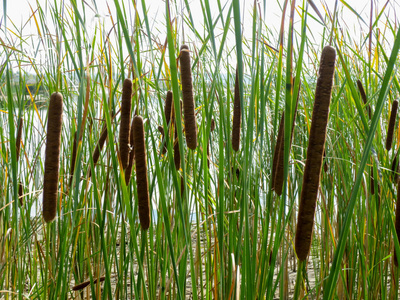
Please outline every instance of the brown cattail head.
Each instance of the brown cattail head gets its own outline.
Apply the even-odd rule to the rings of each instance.
[[[17,161],[18,161],[20,154],[21,141],[22,135],[23,122],[23,118],[22,117],[19,119],[18,126],[16,141],[16,155]]]
[[[398,183],[397,194],[397,198],[395,216],[395,222],[396,236],[399,241],[400,233],[400,182]],[[395,251],[394,254],[394,262],[396,267],[398,267],[398,261],[397,256]]]
[[[46,222],[50,222],[56,217],[57,203],[57,195],[59,176],[60,147],[61,141],[62,118],[63,108],[63,98],[61,94],[56,92],[51,95],[48,113],[47,138],[46,144],[45,157],[44,182],[43,191],[43,217]]]
[[[183,103],[184,119],[186,140],[188,148],[194,150],[197,146],[197,130],[194,99],[193,92],[193,87],[192,78],[190,57],[190,53],[186,45],[182,45],[181,50],[180,57],[181,75],[182,89]]]
[[[104,124],[102,130],[100,137],[93,154],[92,158],[94,167],[95,167],[99,159],[101,151],[107,138],[107,128],[106,124]],[[90,179],[91,175],[91,169],[89,169],[88,176]]]
[[[77,151],[77,130],[74,135],[73,145],[71,161],[70,170],[70,181],[69,185],[71,186],[73,178],[75,166]]]
[[[367,103],[367,99],[366,94],[361,81],[359,80],[357,80],[357,85],[360,92],[361,97],[364,103],[364,105],[368,104]],[[368,114],[370,121],[371,119],[371,109],[370,105],[367,105],[366,107],[367,107]]]
[[[173,95],[171,91],[167,91],[167,95],[166,98],[164,111],[166,120],[166,123],[168,126],[171,119],[171,117],[172,105]]]
[[[177,131],[175,126],[174,143],[174,148],[173,146],[174,155],[174,162],[176,170],[179,170],[181,165],[181,159],[179,145],[179,143]]]
[[[391,164],[391,169],[394,175],[393,179],[395,183],[398,183],[399,176],[398,175],[399,169],[398,152],[397,152],[393,159],[392,166]]]
[[[215,129],[216,123],[215,125],[215,120],[213,119],[211,119],[210,131],[213,132]]]
[[[278,131],[277,144],[276,142],[273,160],[272,181],[272,189],[280,196],[282,192],[284,180],[284,125],[284,112],[282,115]],[[292,123],[289,150],[290,151],[294,130],[296,117],[300,91],[299,91],[294,112],[293,122]],[[294,78],[293,81],[294,83]]]
[[[302,262],[306,259],[310,250],[316,204],[317,197],[326,135],[326,129],[328,121],[329,111],[333,81],[333,77],[335,69],[335,61],[336,53],[334,48],[330,46],[325,46],[322,52],[318,78],[317,82],[311,127],[304,174],[299,208],[295,241],[295,249],[298,257]]]
[[[90,285],[90,280],[86,280],[88,281],[85,281],[72,287],[72,290],[75,291],[81,290]],[[103,282],[105,280],[105,276],[101,276],[99,279],[99,282]],[[97,278],[94,278],[93,282],[95,285],[98,281]]]
[[[234,107],[233,114],[232,135],[232,149],[235,151],[239,151],[240,141],[241,117],[241,102],[240,97],[239,80],[239,76],[238,69],[236,69],[235,85],[234,92]]]
[[[24,190],[23,185],[21,181],[19,181],[18,188],[18,197],[20,206],[23,206],[24,201],[23,200],[23,195],[24,193],[23,188]]]
[[[126,185],[128,185],[130,180],[133,166],[134,158],[134,147],[133,143],[134,139],[133,120],[132,121],[130,133],[130,150],[129,159],[129,163],[125,171],[125,177]]]
[[[394,129],[396,121],[397,112],[398,106],[398,100],[394,100],[392,106],[392,108],[389,122],[387,134],[386,145],[386,149],[389,151],[391,149],[392,145]]]
[[[120,125],[119,140],[120,156],[122,167],[125,170],[128,164],[129,156],[129,150],[130,150],[129,146],[130,128],[131,105],[132,99],[131,101],[132,93],[132,81],[129,79],[125,79],[123,84],[121,106],[121,118]]]
[[[163,126],[158,126],[158,130],[161,134],[162,136],[161,140],[162,148],[162,154],[165,154],[167,150],[167,146],[165,138],[165,132]]]
[[[135,151],[136,172],[136,176],[138,199],[138,209],[141,226],[143,230],[148,230],[150,223],[150,216],[149,197],[148,184],[147,169],[146,154],[144,132],[143,118],[140,116],[135,116],[133,119],[133,129],[134,133],[133,136]]]

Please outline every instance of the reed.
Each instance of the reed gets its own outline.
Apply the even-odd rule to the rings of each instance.
[[[357,80],[357,85],[362,99],[364,104],[366,107],[368,114],[370,121],[371,119],[371,108],[369,104],[367,106],[367,99],[365,91],[363,86],[361,80]]]
[[[19,160],[21,144],[22,133],[23,125],[23,121],[24,121],[22,117],[19,119],[18,126],[16,140],[16,155],[17,161]]]
[[[329,111],[335,66],[336,51],[332,46],[327,46],[322,50],[319,72],[319,76],[317,82],[313,112],[304,174],[297,223],[295,242],[295,250],[300,261],[304,261],[307,257],[310,250],[314,221],[314,217],[320,177],[324,148],[326,137],[326,129],[328,121]]]
[[[140,116],[135,116],[133,119],[133,142],[135,149],[136,177],[138,200],[138,207],[140,223],[143,230],[147,230],[150,225],[150,218],[149,195],[148,187],[147,168],[147,162],[145,145],[144,130],[143,118]]]
[[[43,218],[47,223],[52,221],[56,217],[57,201],[57,196],[59,176],[60,147],[61,139],[62,120],[63,108],[63,96],[59,93],[56,92],[51,95],[48,111],[47,136],[46,142],[45,159],[44,179],[43,190]]]
[[[195,111],[195,106],[193,92],[193,88],[191,66],[190,53],[187,45],[182,45],[180,55],[181,79],[182,85],[183,107],[184,116],[185,130],[186,141],[188,148],[194,150],[197,146],[197,129]]]

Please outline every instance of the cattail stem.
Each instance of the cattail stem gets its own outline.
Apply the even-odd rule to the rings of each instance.
[[[396,121],[397,112],[398,108],[398,101],[396,100],[394,100],[392,106],[391,114],[390,116],[387,134],[386,145],[386,149],[389,151],[391,149],[392,145],[394,129]]]
[[[147,169],[146,154],[144,132],[143,118],[140,116],[135,116],[133,119],[133,143],[135,147],[136,176],[138,199],[138,209],[141,226],[143,230],[148,230],[150,223],[150,218],[149,195],[148,186]]]
[[[330,46],[325,46],[322,52],[319,72],[319,76],[317,82],[311,127],[305,168],[302,187],[295,240],[295,247],[298,258],[301,262],[306,259],[310,250],[314,219],[322,162],[323,155],[326,136],[326,130],[328,121],[332,87],[333,83],[333,77],[335,69],[335,60],[336,54],[335,49]]]
[[[129,142],[130,134],[131,113],[132,91],[132,81],[129,79],[125,79],[123,84],[121,104],[121,116],[119,136],[119,150],[122,168],[124,171],[129,163],[129,153],[130,149],[129,145],[130,141]]]
[[[194,150],[197,146],[197,130],[194,99],[193,92],[193,87],[192,78],[190,57],[190,53],[187,46],[183,45],[181,48],[180,56],[181,76],[182,87],[183,105],[184,116],[185,130],[186,140],[188,148]]]
[[[63,106],[63,96],[59,93],[54,93],[51,95],[48,113],[47,138],[46,144],[45,161],[43,196],[43,217],[46,222],[50,222],[56,217],[57,201],[57,195],[59,176],[60,147],[61,141],[62,118]]]

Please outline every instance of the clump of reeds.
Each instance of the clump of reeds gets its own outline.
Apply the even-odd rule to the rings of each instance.
[[[144,132],[143,118],[140,116],[135,116],[133,119],[133,142],[135,149],[136,175],[137,188],[138,198],[138,209],[141,226],[143,230],[148,230],[150,223],[150,218],[149,195],[148,186],[147,169],[146,154]]]
[[[129,162],[127,167],[125,170],[125,177],[126,185],[128,185],[130,180],[132,171],[135,153],[134,150],[134,143],[133,145],[134,137],[133,120],[132,121],[130,132],[130,145]]]
[[[391,149],[392,145],[394,129],[396,121],[397,112],[398,108],[398,100],[394,100],[392,106],[391,114],[390,116],[388,128],[387,132],[386,145],[386,149],[389,151]]]
[[[332,87],[333,83],[333,77],[335,69],[335,62],[336,52],[334,48],[330,46],[325,46],[322,52],[318,78],[316,88],[311,127],[302,187],[295,240],[295,249],[300,262],[306,259],[310,249],[314,221],[314,217],[322,164],[322,161],[326,136],[326,129],[328,121]]]
[[[122,168],[125,170],[129,162],[129,153],[130,149],[129,145],[131,116],[132,81],[128,78],[124,80],[122,91],[121,108],[121,116],[119,136],[119,150]]]
[[[235,151],[239,151],[240,141],[241,117],[241,104],[240,95],[239,82],[239,78],[238,69],[236,69],[235,83],[234,92],[234,107],[233,114],[232,135],[232,149]]]
[[[188,148],[194,150],[197,146],[197,130],[194,101],[193,90],[192,75],[191,68],[190,53],[187,45],[182,45],[180,50],[181,83],[182,83],[183,109],[184,113],[185,135]]]
[[[369,118],[370,120],[371,118],[371,109],[370,105],[368,105],[367,104],[367,99],[366,94],[361,81],[359,80],[357,80],[357,85],[360,92],[361,97],[365,106],[366,104],[367,106],[366,106]]]
[[[72,290],[75,291],[81,290],[88,286],[90,284],[90,280],[87,280],[72,287]],[[98,279],[96,278],[93,279],[93,284],[97,284],[97,282],[103,282],[105,280],[105,276],[101,276],[98,281]]]
[[[48,113],[47,136],[45,156],[44,182],[43,191],[43,217],[46,222],[50,222],[56,217],[57,201],[57,195],[59,175],[59,165],[62,122],[63,104],[63,98],[61,94],[56,92],[51,95]]]

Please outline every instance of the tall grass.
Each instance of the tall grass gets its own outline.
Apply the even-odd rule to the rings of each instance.
[[[6,17],[11,1],[4,1],[0,38],[0,169],[0,298],[59,299],[271,299],[275,298],[336,299],[399,298],[399,272],[394,260],[394,252],[400,257],[395,216],[398,188],[392,165],[400,145],[400,129],[395,121],[391,152],[386,150],[385,143],[392,107],[400,91],[398,77],[400,34],[398,23],[385,16],[400,5],[395,1],[378,8],[372,4],[367,14],[341,0],[331,7],[315,1],[281,1],[279,33],[267,25],[269,0],[243,7],[241,1],[201,1],[199,10],[189,1],[164,1],[153,21],[147,13],[151,2],[109,2],[107,16],[98,11],[101,3],[73,1],[32,4],[24,23],[19,25]],[[329,44],[336,49],[337,56],[323,161],[330,167],[321,173],[309,255],[297,261],[294,239],[308,145],[319,61],[323,47]],[[45,159],[49,100],[54,91],[63,95],[63,112],[55,220],[47,224],[42,218]],[[130,119],[140,115],[145,153],[140,156],[147,172],[146,177],[131,165],[125,170],[119,151],[122,88],[126,78],[132,78]],[[187,146],[186,110],[181,114],[182,89],[180,55],[180,45],[187,45],[190,55],[189,72],[192,78],[194,110],[196,145]],[[240,102],[240,148],[232,148],[232,133],[235,93]],[[283,161],[283,193],[273,193],[272,184],[274,155]],[[343,20],[344,14],[350,14],[360,25],[358,36],[354,36]],[[137,186],[146,178],[149,203],[139,204],[139,196],[147,191]],[[134,163],[135,145],[125,144],[125,159]],[[172,103],[170,113],[164,113],[167,94]],[[281,146],[276,147],[279,127],[282,131]],[[158,130],[159,125],[165,131],[162,137]],[[37,87],[30,86],[33,77]],[[204,22],[196,22],[200,14]]]

